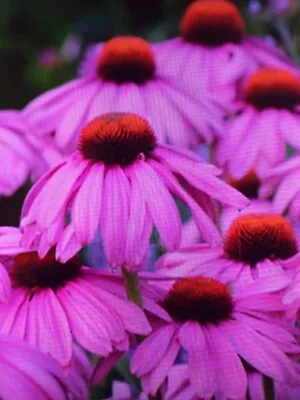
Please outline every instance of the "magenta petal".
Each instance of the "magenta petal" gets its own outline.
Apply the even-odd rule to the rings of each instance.
[[[75,232],[74,231],[74,227],[70,223],[64,230],[57,244],[56,251],[56,258],[63,263],[64,263],[72,257],[81,250],[82,246],[81,242],[78,239]],[[42,257],[42,254],[39,253],[39,256]],[[43,250],[39,248],[39,251]]]
[[[85,83],[83,79],[77,79],[64,84],[57,88],[50,90],[34,99],[34,100],[30,102],[24,110],[24,114],[30,117],[31,114],[38,110],[40,110],[44,107],[50,107],[67,94],[70,95],[73,91],[78,89],[81,85]]]
[[[248,374],[248,387],[249,395],[251,400],[265,400],[265,396],[262,379],[262,375],[256,372],[252,372]]]
[[[183,201],[190,209],[198,229],[200,233],[202,238],[207,242],[217,244],[221,242],[221,237],[219,232],[217,228],[209,217],[195,201],[192,197],[188,195],[185,191],[179,184],[171,173],[164,166],[157,162],[153,160],[149,162],[152,166],[162,178],[165,183],[171,192],[177,197]]]
[[[26,339],[27,339],[29,343],[38,348],[45,353],[49,354],[64,366],[68,366],[71,361],[73,353],[73,340],[69,324],[65,313],[55,294],[51,289],[47,289],[35,293],[28,308],[27,325]]]
[[[283,178],[279,185],[275,194],[273,202],[274,210],[279,213],[283,213],[300,190],[300,170],[296,170]]]
[[[108,82],[104,83],[97,81],[96,85],[98,92],[93,98],[88,110],[88,114],[85,121],[90,121],[100,115],[111,112],[115,112],[114,104],[116,103],[118,91],[118,86],[113,83]]]
[[[142,381],[145,392],[150,393],[154,395],[162,384],[175,361],[177,356],[180,349],[180,345],[175,337],[170,344],[162,360],[158,364],[155,369],[148,374],[144,375]]]
[[[94,237],[98,229],[100,222],[100,216],[103,191],[102,192],[104,173],[104,164],[95,164],[90,168],[89,172],[78,191],[73,202],[71,218],[73,226],[77,236],[83,245],[89,243]]]
[[[66,312],[73,335],[81,345],[90,351],[103,356],[107,356],[112,350],[112,345],[110,336],[101,314],[98,309],[101,309],[101,303],[91,294],[81,288],[80,285],[74,283],[70,283],[59,291],[57,295]]]
[[[180,215],[175,203],[170,193],[154,169],[146,162],[141,161],[136,167],[135,176],[136,183],[139,185],[139,189],[144,195],[149,212],[151,215],[153,222],[159,233],[163,245],[170,251],[174,250],[179,246],[181,238],[181,224]]]
[[[139,345],[137,349],[133,355],[131,362],[131,372],[140,376],[145,374],[151,372],[151,370],[156,369],[158,364],[163,360],[164,356],[168,349],[173,339],[177,329],[177,327],[175,324],[171,324],[162,327],[158,329],[153,333]]]
[[[299,379],[296,374],[291,361],[278,346],[278,344],[265,337],[241,323],[233,322],[225,322],[222,327],[222,332],[232,346],[239,355],[260,372],[272,378],[281,382],[285,382],[290,384],[295,385]]]
[[[78,179],[88,166],[88,162],[83,160],[78,160],[75,154],[68,162],[68,163],[61,167],[54,175],[50,177],[46,184],[37,195],[30,208],[30,214],[34,220],[38,221],[40,225],[47,227],[52,223],[62,209],[66,206],[67,202]],[[61,190],[62,186],[64,190]]]
[[[72,95],[72,105],[66,109],[61,120],[58,125],[55,134],[55,140],[58,147],[62,149],[67,147],[77,137],[80,132],[80,130],[87,121],[86,116],[89,110],[89,106],[93,98],[96,94],[98,90],[98,86],[93,84],[87,84],[82,87],[77,89]]]
[[[131,190],[128,179],[123,170],[119,166],[115,166],[106,169],[104,181],[103,202],[101,216],[101,230],[104,249],[105,253],[110,265],[113,267],[122,266],[124,263],[124,257],[126,241],[125,239],[127,234],[129,215],[129,203]]]
[[[217,390],[216,383],[216,365],[205,334],[204,331],[197,322],[186,322],[181,328],[179,332],[179,339],[183,347],[187,350],[189,355],[188,368],[190,380],[197,394],[202,398],[211,398]]]
[[[25,339],[26,327],[27,323],[28,305],[29,307],[28,299],[28,295],[21,289],[13,289],[10,301],[7,303],[0,304],[0,329],[1,333],[3,333],[18,337],[21,339]]]
[[[216,373],[218,384],[218,390],[228,398],[243,398],[246,396],[247,388],[247,378],[245,370],[237,353],[226,339],[222,335],[222,329],[213,325],[212,325],[207,328],[208,332],[209,342],[214,350],[216,366]]]
[[[11,282],[9,277],[7,271],[4,266],[0,263],[0,302],[6,302],[9,300],[11,293]]]

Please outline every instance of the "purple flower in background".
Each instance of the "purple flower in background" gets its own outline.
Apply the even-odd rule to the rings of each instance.
[[[216,164],[224,168],[229,175],[236,179],[242,178],[250,169],[255,168],[256,172],[259,177],[272,167],[285,159],[287,143],[296,148],[300,149],[300,103],[300,77],[286,70],[263,68],[255,72],[246,80],[242,93],[243,100],[237,107],[237,114],[228,121],[227,132],[217,146],[215,156]]]
[[[110,266],[114,268],[122,266],[132,271],[140,270],[144,264],[152,231],[156,228],[160,236],[161,244],[171,252],[179,246],[181,237],[181,218],[173,196],[182,201],[190,211],[196,221],[200,233],[203,239],[211,243],[218,243],[221,239],[213,219],[215,207],[214,198],[224,204],[242,207],[248,204],[248,199],[217,177],[221,171],[191,152],[179,150],[172,146],[157,144],[155,135],[149,123],[141,117],[131,114],[110,113],[94,119],[82,131],[77,151],[66,161],[43,176],[30,191],[24,203],[21,226],[24,232],[24,245],[28,248],[37,249],[41,257],[53,246],[57,244],[56,257],[64,262],[93,240],[100,227],[105,254]]]
[[[137,114],[149,120],[155,131],[159,142],[175,144],[182,147],[192,147],[203,141],[211,142],[215,136],[223,134],[223,125],[224,107],[219,104],[220,100],[212,99],[210,93],[203,94],[197,102],[185,94],[184,90],[178,90],[176,86],[178,79],[167,79],[163,72],[165,64],[159,65],[157,61],[159,52],[164,50],[137,37],[116,37],[103,44],[95,45],[87,52],[87,56],[80,68],[79,77],[72,81],[48,92],[35,99],[25,107],[24,113],[34,127],[38,135],[47,136],[53,132],[56,145],[65,153],[70,154],[75,150],[80,132],[85,124],[99,115],[110,112],[129,112]]]
[[[73,34],[69,34],[65,39],[62,46],[61,45],[60,53],[61,57],[63,60],[68,62],[76,60],[79,56],[82,42],[79,36]]]
[[[288,69],[295,72],[297,70],[290,59],[281,51],[261,38],[245,35],[245,22],[239,10],[232,2],[225,0],[198,0],[189,5],[181,20],[180,29],[180,37],[159,44],[161,51],[159,55],[159,65],[164,65],[163,72],[166,76],[178,79],[178,83],[195,98],[199,99],[208,91],[223,99],[231,101],[235,99],[237,86],[250,73],[262,66],[268,66]]]
[[[283,216],[271,214],[244,214],[234,220],[225,234],[223,245],[215,248],[203,243],[182,248],[175,252],[165,254],[158,260],[154,270],[161,275],[168,276],[195,276],[202,275],[218,279],[226,283],[233,283],[240,286],[250,283],[259,283],[259,279],[267,278],[282,289],[291,283],[296,270],[298,259],[294,257],[298,251],[296,238],[292,226]]]
[[[47,70],[50,70],[55,68],[60,62],[60,58],[59,53],[56,49],[52,48],[47,48],[45,49],[44,49],[39,52],[37,61],[40,68]]]
[[[176,359],[181,347],[188,352],[188,376],[193,389],[200,398],[209,399],[219,393],[230,399],[243,399],[246,395],[248,383],[247,365],[274,380],[292,386],[299,386],[299,376],[295,363],[288,357],[288,353],[299,349],[293,326],[275,317],[271,317],[271,310],[277,310],[281,301],[281,308],[284,309],[280,295],[275,294],[271,282],[260,283],[239,289],[232,287],[231,290],[219,281],[199,276],[177,280],[166,294],[161,306],[171,315],[172,321],[161,323],[137,348],[131,360],[131,371],[141,378],[144,391],[148,394],[155,394],[164,382]]]

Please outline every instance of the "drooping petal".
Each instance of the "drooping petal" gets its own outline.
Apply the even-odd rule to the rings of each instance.
[[[26,338],[31,345],[38,348],[45,353],[49,354],[64,366],[68,366],[71,361],[73,353],[73,340],[70,327],[65,312],[53,291],[50,288],[45,290],[39,291],[33,295],[28,308]]]
[[[171,195],[153,168],[146,162],[141,161],[137,166],[135,170],[135,183],[139,186],[139,190],[143,193],[150,214],[154,224],[158,231],[163,245],[164,246],[171,251],[175,249],[179,246],[181,238],[181,224],[179,212]]]
[[[94,164],[90,169],[88,174],[85,178],[74,199],[72,207],[71,217],[75,232],[82,244],[87,244],[93,239],[98,229],[100,221],[100,215],[102,203],[104,170],[104,165],[100,164]]]
[[[104,250],[111,267],[115,267],[122,266],[124,262],[124,257],[129,216],[130,208],[130,193],[131,191],[128,179],[123,170],[118,166],[114,166],[106,169],[104,181],[104,188],[102,201],[101,222],[101,228]]]

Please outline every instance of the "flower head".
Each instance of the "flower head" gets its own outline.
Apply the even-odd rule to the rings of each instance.
[[[296,68],[288,58],[279,50],[262,39],[246,35],[244,19],[239,9],[231,0],[196,0],[189,5],[182,17],[180,25],[180,36],[165,42],[159,45],[163,51],[159,56],[166,64],[163,73],[170,78],[175,79],[180,75],[180,85],[196,99],[200,98],[204,90],[211,92],[215,95],[230,102],[237,98],[237,90],[248,75],[262,66],[286,69],[298,73]]]
[[[223,284],[215,279],[196,276],[177,280],[167,292],[164,300],[161,304],[171,317],[173,321],[163,323],[139,345],[133,356],[131,366],[132,372],[141,377],[145,393],[155,394],[165,379],[182,348],[188,353],[188,375],[191,386],[199,398],[210,398],[219,392],[226,398],[245,398],[248,382],[246,363],[260,373],[282,383],[293,386],[299,385],[299,377],[295,364],[287,355],[298,347],[296,338],[292,333],[294,328],[288,324],[272,317],[272,311],[284,309],[280,296],[266,286],[254,285],[231,291]]]
[[[211,197],[225,203],[242,207],[248,203],[246,198],[216,177],[220,173],[214,166],[207,164],[192,153],[181,151],[165,145],[157,145],[153,131],[147,121],[133,114],[122,114],[113,113],[97,118],[89,123],[82,131],[77,152],[72,155],[70,159],[55,168],[47,174],[33,187],[24,204],[22,223],[24,234],[23,245],[29,249],[38,246],[39,255],[44,256],[52,246],[56,245],[56,256],[62,261],[66,261],[93,239],[100,227],[106,257],[112,267],[124,266],[129,269],[140,269],[145,259],[153,226],[157,228],[163,246],[170,250],[174,250],[179,246],[181,233],[181,222],[179,212],[172,196],[179,198],[191,211],[203,239],[215,243],[221,240],[209,209],[215,210]],[[67,215],[71,216],[69,223],[65,223]]]
[[[297,267],[297,243],[294,232],[289,222],[283,216],[272,214],[245,214],[235,219],[226,232],[222,246],[214,248],[205,244],[200,244],[180,249],[176,252],[162,256],[158,261],[156,266],[157,272],[164,275],[181,276],[185,275],[190,276],[204,275],[218,279],[226,283],[233,283],[238,286],[256,282],[259,286],[260,278],[269,279],[270,287],[277,287],[282,289],[291,283]]]
[[[100,114],[115,112],[127,112],[136,113],[150,121],[156,132],[158,141],[176,144],[185,147],[192,147],[203,141],[211,142],[216,134],[220,134],[223,130],[223,122],[224,108],[207,93],[196,101],[186,94],[182,88],[178,91],[176,83],[178,79],[169,79],[163,74],[165,62],[159,62],[161,50],[159,46],[151,45],[144,39],[132,36],[113,37],[105,43],[92,46],[81,65],[78,78],[38,97],[25,108],[24,113],[34,127],[38,135],[47,137],[50,133],[54,133],[54,139],[57,146],[63,153],[68,155],[75,150],[80,132],[85,125]],[[167,121],[164,114],[168,115]]]
[[[228,43],[239,43],[242,41],[245,31],[245,23],[237,7],[231,1],[217,0],[203,0],[193,2],[187,9],[181,20],[180,29],[181,37],[186,41],[192,43],[201,44],[207,46],[219,46]]]
[[[240,179],[253,167],[260,178],[265,174],[269,168],[284,160],[286,152],[286,143],[298,149],[300,145],[297,132],[300,128],[300,118],[298,114],[300,102],[300,78],[289,71],[269,68],[263,68],[251,75],[245,83],[243,95],[244,101],[241,105],[238,115],[232,118],[228,126],[228,135],[221,140],[216,151],[216,163],[226,169],[233,178]]]
[[[63,264],[57,261],[54,256],[55,251],[51,250],[44,258],[40,258],[36,252],[19,252],[24,250],[15,243],[15,256],[11,250],[3,263],[8,270],[12,284],[12,292],[10,301],[0,306],[0,332],[16,336],[28,342],[42,351],[50,355],[63,365],[70,367],[75,355],[74,339],[89,351],[104,356],[109,355],[114,349],[126,351],[128,347],[128,333],[147,334],[151,328],[142,311],[132,303],[117,295],[110,292],[110,285],[114,286],[114,282],[122,279],[107,274],[103,276],[98,272],[83,266],[78,258],[74,257]],[[5,253],[5,240],[0,241],[1,254]]]

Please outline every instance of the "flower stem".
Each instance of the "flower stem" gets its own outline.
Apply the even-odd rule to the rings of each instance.
[[[265,400],[274,400],[275,398],[274,388],[274,384],[272,379],[266,376],[263,376],[263,384],[265,396]]]
[[[142,298],[141,296],[139,279],[137,273],[127,271],[125,268],[122,268],[122,271],[125,282],[126,291],[128,299],[134,303],[141,308],[143,308]]]

